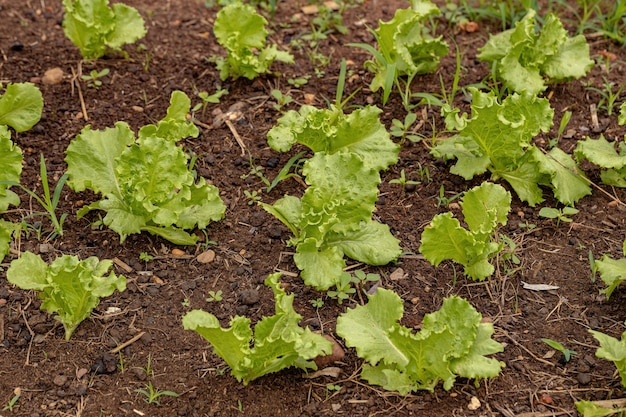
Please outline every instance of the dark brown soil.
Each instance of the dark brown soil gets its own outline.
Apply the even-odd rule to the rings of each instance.
[[[23,185],[40,193],[39,156],[43,152],[53,183],[65,172],[64,150],[86,123],[99,130],[123,119],[135,129],[164,117],[171,91],[182,89],[197,103],[196,91],[214,92],[219,84],[230,91],[220,104],[210,104],[204,116],[197,114],[201,135],[183,144],[198,156],[197,172],[217,185],[228,208],[224,219],[207,228],[216,260],[203,265],[194,258],[208,247],[202,240],[196,247],[179,247],[186,255],[173,255],[173,244],[146,234],[131,236],[123,245],[112,230],[93,228],[97,212],[76,221],[76,209],[95,200],[93,195],[64,190],[58,213],[69,213],[62,238],[46,239],[51,225],[42,218],[43,235],[24,231],[14,253],[5,259],[0,278],[0,405],[7,405],[17,387],[22,394],[13,411],[0,411],[2,416],[315,416],[344,415],[456,416],[575,415],[574,400],[607,399],[623,395],[613,364],[594,357],[596,342],[587,331],[590,327],[617,337],[623,331],[625,292],[617,290],[609,301],[598,295],[603,283],[591,280],[588,251],[597,259],[606,252],[619,258],[626,228],[624,206],[598,190],[578,203],[574,223],[559,225],[538,216],[539,207],[531,208],[515,199],[508,225],[500,231],[517,241],[521,268],[507,272],[502,265],[498,273],[481,284],[465,278],[447,261],[436,269],[418,255],[404,255],[396,265],[359,268],[382,275],[382,286],[395,290],[405,301],[404,325],[418,327],[423,315],[439,308],[443,298],[454,293],[466,298],[496,327],[495,339],[505,345],[505,352],[494,356],[507,364],[499,377],[475,384],[462,379],[449,391],[420,392],[404,397],[365,384],[357,378],[362,362],[351,349],[339,364],[340,376],[307,379],[296,369],[265,376],[245,387],[231,377],[222,360],[212,354],[210,346],[195,333],[182,330],[181,315],[200,307],[226,321],[238,313],[255,321],[274,312],[271,291],[262,284],[267,275],[279,269],[288,272],[282,279],[295,295],[295,306],[312,328],[333,335],[336,316],[359,300],[339,304],[302,284],[286,244],[290,232],[260,207],[249,205],[243,191],[261,190],[263,185],[257,177],[240,178],[251,169],[227,125],[213,126],[215,110],[227,111],[231,105],[243,106],[244,117],[234,125],[256,163],[271,180],[294,153],[280,155],[267,147],[266,134],[280,116],[269,93],[274,87],[294,97],[293,109],[304,102],[304,93],[314,94],[316,106],[325,107],[324,98],[334,98],[341,58],[346,58],[353,73],[345,93],[361,88],[350,103],[357,105],[381,102],[367,87],[372,76],[361,68],[369,54],[345,44],[374,41],[366,27],[376,27],[378,19],[389,20],[404,2],[370,0],[344,14],[348,35],[333,34],[320,44],[320,52],[333,58],[321,78],[315,76],[314,66],[303,51],[293,50],[298,65],[274,65],[281,75],[221,83],[214,65],[204,58],[224,53],[210,32],[217,9],[192,0],[127,0],[148,20],[144,51],[129,45],[129,60],[116,54],[82,65],[82,74],[109,67],[110,73],[97,90],[78,80],[87,113],[83,111],[73,75],[81,71],[79,51],[63,36],[61,0],[0,1],[0,78],[4,82],[34,81],[46,99],[41,123],[14,139],[24,152]],[[104,299],[89,320],[84,321],[68,343],[53,317],[40,310],[36,294],[9,285],[4,272],[18,251],[40,252],[47,260],[63,254],[119,260],[115,271],[128,277],[128,290]],[[442,184],[450,197],[482,182],[486,177],[467,182],[449,173],[449,166],[428,153],[429,140],[402,145],[399,163],[384,173],[376,216],[389,225],[407,253],[418,254],[421,231],[435,214],[450,209],[436,205]],[[571,110],[573,136],[558,143],[568,153],[592,130],[590,107],[601,97],[584,89],[583,82],[600,87],[605,76],[618,85],[625,82],[626,51],[599,36],[588,38],[594,57],[607,50],[618,55],[608,74],[598,65],[584,80],[553,86],[547,93],[555,112],[555,126],[549,134],[536,138],[540,144],[555,136],[563,111]],[[461,86],[479,82],[488,75],[488,67],[476,59],[476,50],[488,38],[489,26],[469,34],[442,20],[437,28],[452,46],[455,41],[463,55]],[[282,45],[309,28],[310,15],[291,20],[306,0],[279,3],[271,39]],[[453,47],[436,73],[416,78],[412,91],[440,93],[439,76],[450,87],[456,64]],[[444,128],[436,108],[418,107],[418,115],[425,120],[419,132],[429,138]],[[301,195],[303,188],[296,180],[287,180],[261,198],[269,204],[285,194]],[[149,381],[158,389],[177,392],[179,397],[160,396],[160,406],[147,404],[137,389],[145,389]],[[626,130],[600,110],[600,129],[611,139],[622,139]],[[398,96],[393,94],[381,117],[386,126],[405,115]],[[566,365],[540,338],[557,340],[578,353]],[[22,192],[22,205],[3,216],[17,222],[39,207]],[[62,83],[53,86],[40,83],[45,70],[59,66],[66,74]],[[389,182],[401,173],[422,183],[406,190]],[[556,291],[538,292],[522,289],[522,282],[560,286]],[[300,90],[290,86],[286,80],[310,74],[312,78]],[[209,290],[223,292],[222,302],[206,302]],[[144,332],[140,338],[113,355],[108,351]],[[104,319],[108,307],[119,307],[122,314]],[[624,191],[603,187],[608,194],[624,199]],[[309,302],[320,297],[326,302],[317,312]],[[473,412],[467,406],[475,395],[482,406]],[[389,274],[402,267],[405,277],[392,281]],[[430,180],[419,178],[418,167],[429,169]],[[469,110],[462,93],[454,103]],[[143,251],[155,257],[147,263],[139,259]],[[106,374],[91,371],[98,364],[107,368]],[[589,177],[599,182],[598,172],[590,168]],[[327,390],[329,384],[342,386],[338,392]],[[520,226],[526,223],[537,225],[532,231]],[[258,295],[258,302],[241,298]],[[557,206],[550,197],[545,205]]]

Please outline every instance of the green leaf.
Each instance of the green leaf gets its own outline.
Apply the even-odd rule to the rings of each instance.
[[[91,210],[103,210],[108,212],[102,221],[119,235],[122,243],[128,235],[146,231],[160,236],[177,244],[195,244],[197,237],[182,230],[197,227],[204,229],[210,222],[222,219],[226,208],[219,196],[219,190],[202,179],[196,182],[188,164],[188,156],[181,147],[175,144],[181,134],[197,132],[196,128],[189,130],[184,117],[189,107],[189,100],[183,93],[174,92],[165,120],[141,129],[139,139],[135,140],[134,135],[126,123],[118,122],[114,128],[93,132],[88,125],[66,149],[70,188],[79,191],[90,189],[102,195],[102,199],[83,208],[77,213],[79,218]]]
[[[75,256],[63,255],[49,265],[38,256],[29,252],[25,252],[22,257],[12,262],[7,272],[7,280],[23,289],[33,289],[41,291],[37,296],[43,300],[40,308],[51,313],[57,313],[56,319],[63,324],[65,331],[65,339],[69,340],[76,327],[91,314],[92,310],[98,305],[101,298],[111,295],[115,290],[124,291],[126,287],[126,281],[124,277],[111,273],[108,277],[104,276],[112,265],[112,261],[100,261],[94,256],[81,261]]]
[[[251,79],[268,72],[270,65],[276,60],[288,63],[293,63],[293,56],[286,52],[277,50],[276,44],[266,47],[267,31],[265,27],[268,21],[256,12],[252,6],[236,2],[228,5],[220,10],[217,14],[213,28],[214,33],[218,41],[227,51],[228,55],[226,59],[216,59],[217,66],[220,71],[220,79],[225,80],[229,77],[236,79],[242,76]]]
[[[183,317],[183,328],[195,331],[205,338],[214,348],[214,353],[223,358],[231,368],[231,374],[246,385],[251,381],[264,375],[294,366],[303,369],[316,369],[316,364],[310,360],[318,356],[330,354],[333,344],[321,335],[313,333],[307,328],[302,328],[298,324],[302,318],[293,308],[293,294],[287,295],[278,282],[279,274],[271,274],[264,283],[272,289],[275,299],[275,315],[264,318],[256,324],[253,338],[249,319],[239,316],[232,319],[230,328],[222,328],[215,316],[196,309]]]
[[[530,8],[525,17],[511,29],[495,35],[491,35],[489,40],[484,47],[479,49],[478,59],[496,64],[494,67],[505,86],[518,93],[524,92],[530,95],[536,95],[547,88],[543,76],[548,76],[551,82],[583,77],[592,68],[593,63],[589,55],[589,48],[583,35],[569,38],[558,17],[552,14],[547,15],[544,20],[544,25],[540,35],[535,33],[535,25],[536,11]]]
[[[11,142],[11,134],[6,126],[0,125],[0,155],[3,155],[0,159],[0,181],[5,181],[8,183],[0,184],[0,212],[6,211],[9,205],[17,206],[20,202],[19,196],[15,193],[9,190],[10,183],[19,183],[22,170],[22,162],[23,156],[20,148]]]
[[[445,298],[441,310],[425,315],[421,331],[413,333],[411,329],[398,324],[403,315],[402,300],[394,292],[380,288],[370,297],[368,304],[348,310],[337,319],[337,334],[344,338],[348,347],[355,347],[358,355],[368,362],[363,368],[361,376],[371,384],[382,385],[385,389],[397,391],[404,395],[411,391],[422,389],[433,390],[439,381],[444,381],[444,389],[451,389],[457,375],[470,378],[483,378],[496,376],[504,365],[496,360],[484,357],[503,350],[502,345],[490,339],[493,332],[493,325],[480,323],[482,317],[463,299],[456,297]]]
[[[145,36],[147,32],[145,28],[144,20],[136,9],[123,3],[116,3],[112,5],[112,9],[115,15],[115,26],[112,32],[107,35],[106,40],[107,46],[113,49],[118,49],[127,44],[133,43]]]
[[[600,348],[597,349],[596,356],[613,362],[617,368],[618,371],[621,378],[622,387],[626,387],[626,342],[625,338],[626,334],[622,334],[622,339],[619,340],[603,333],[589,329],[589,331],[600,344]]]
[[[618,260],[612,259],[609,255],[605,255],[600,259],[595,261],[595,266],[602,280],[607,287],[600,292],[606,294],[606,298],[609,299],[613,292],[626,278],[626,258],[616,259]]]
[[[107,47],[116,50],[127,44],[132,43],[144,36],[146,32],[144,21],[136,9],[126,5],[115,3],[112,8],[108,7],[109,0],[63,0],[63,5],[65,12],[63,23],[64,33],[73,44],[79,48],[81,55],[84,59],[98,59],[106,53]]]
[[[552,148],[545,156],[538,148],[534,147],[531,150],[533,158],[538,162],[540,171],[548,176],[555,197],[562,203],[566,205],[572,205],[583,197],[591,194],[591,189],[590,182],[578,167],[572,157],[557,147]]]
[[[134,142],[134,135],[129,126],[124,122],[117,122],[114,128],[107,128],[101,131],[93,131],[89,125],[82,129],[81,133],[72,141],[66,150],[66,156],[65,160],[68,165],[67,172],[69,176],[68,185],[75,191],[80,192],[88,188],[98,193],[121,195],[121,186],[118,182],[116,175],[117,160],[128,146]]]
[[[43,107],[43,98],[39,89],[33,83],[9,83],[6,87],[5,92],[0,99],[0,125],[7,125],[13,128],[17,132],[23,132],[32,128],[40,119]]]
[[[140,129],[138,134],[139,138],[143,138],[151,136],[163,138],[176,142],[184,138],[192,137],[195,138],[199,136],[199,129],[189,120],[187,120],[187,114],[190,112],[191,102],[188,96],[184,93],[180,91],[174,91],[172,94],[166,116],[155,125],[148,125],[144,126]]]
[[[580,400],[575,403],[577,411],[583,415],[583,417],[602,417],[611,415],[616,414],[621,414],[626,412],[626,408],[605,408],[598,405],[591,401],[584,400]]]
[[[499,185],[486,182],[466,192],[461,202],[462,210],[469,229],[463,228],[458,220],[454,218],[451,212],[436,215],[422,233],[420,251],[431,264],[438,266],[443,260],[450,259],[465,266],[465,274],[476,280],[482,280],[494,273],[494,267],[489,263],[489,259],[503,248],[497,243],[493,242],[496,229],[499,225],[505,225],[507,221],[507,216],[510,210],[511,197],[509,192]]]
[[[14,233],[20,231],[21,228],[19,224],[13,223],[0,219],[0,262],[2,262],[4,258],[10,251],[10,243],[12,240]]]

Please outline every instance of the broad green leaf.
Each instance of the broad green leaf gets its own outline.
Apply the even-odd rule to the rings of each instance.
[[[261,203],[261,205],[267,212],[271,214],[287,226],[294,235],[297,240],[299,236],[299,231],[298,226],[300,222],[300,217],[302,214],[302,206],[301,201],[299,198],[288,195],[278,200],[272,205]]]
[[[538,148],[534,147],[531,149],[534,159],[538,161],[540,171],[548,175],[555,197],[562,203],[566,205],[572,205],[583,197],[587,195],[591,194],[591,189],[590,182],[578,168],[571,156],[557,147],[552,148],[545,156]]]
[[[316,369],[316,364],[310,360],[318,356],[330,354],[333,344],[321,335],[313,333],[307,328],[302,328],[298,324],[302,318],[292,307],[294,295],[287,295],[278,281],[280,274],[271,274],[264,283],[272,289],[275,299],[275,315],[264,318],[255,325],[253,337],[249,319],[239,316],[232,319],[230,328],[222,328],[215,316],[196,309],[183,317],[183,328],[195,331],[205,338],[214,348],[214,352],[225,360],[231,369],[231,374],[246,385],[251,381],[264,375],[294,366],[304,369]]]
[[[43,107],[43,98],[39,89],[33,83],[14,83],[12,84],[7,84],[4,94],[0,98],[0,125],[7,125],[13,128],[17,132],[23,132],[32,128],[40,119]]]
[[[606,294],[606,298],[609,299],[615,289],[620,286],[621,283],[626,280],[626,258],[616,259],[612,259],[609,255],[605,255],[600,259],[595,261],[595,265],[602,280],[607,287],[600,292]]]
[[[22,162],[23,156],[20,148],[11,142],[11,134],[6,126],[0,125],[0,181],[5,181],[15,183],[19,183],[22,170]],[[0,212],[6,211],[9,205],[17,206],[20,202],[19,196],[15,193],[9,190],[10,184],[0,184]]]
[[[398,325],[398,321],[402,318],[404,309],[400,298],[395,292],[379,288],[374,294],[370,296],[367,304],[363,306],[358,306],[348,311],[337,318],[337,324],[336,328],[337,334],[346,339],[346,346],[355,347],[358,355],[374,366],[381,361],[387,364],[398,364],[402,367],[406,367],[410,361],[409,355],[396,346],[390,334],[391,330]]]
[[[330,246],[320,247],[315,239],[309,238],[298,244],[294,259],[295,264],[301,271],[301,277],[306,284],[320,290],[326,290],[338,284],[344,268],[346,266],[342,251],[336,246]]]
[[[199,136],[199,129],[190,121],[186,119],[191,107],[191,102],[188,96],[181,91],[174,91],[172,94],[166,116],[155,125],[147,125],[142,127],[139,131],[138,135],[139,139],[151,136],[170,140],[176,142],[184,138],[192,137],[195,138]]]
[[[584,417],[603,417],[611,415],[620,415],[626,412],[626,408],[606,408],[596,404],[594,402],[585,400],[580,400],[575,403],[577,411]]]
[[[478,244],[471,232],[461,227],[459,221],[453,217],[453,213],[450,212],[436,215],[428,226],[423,230],[421,241],[421,245],[419,250],[429,262],[437,267],[443,260],[450,259],[463,265],[469,264],[470,260],[467,255],[465,248]]]
[[[620,169],[626,165],[626,152],[621,146],[619,154],[615,148],[615,144],[608,142],[605,138],[603,134],[597,139],[593,139],[589,137],[582,141],[578,141],[575,154],[579,159],[585,158],[594,164],[604,168],[611,168]]]
[[[493,171],[494,179],[501,178],[507,181],[521,200],[527,202],[531,208],[544,201],[543,192],[540,186],[544,181],[544,176],[539,169],[538,162],[531,158],[529,153],[522,159],[515,169],[504,171]]]
[[[51,313],[57,313],[56,319],[63,324],[65,331],[65,337],[68,341],[77,326],[90,315],[92,310],[98,305],[101,298],[111,295],[115,290],[124,291],[126,287],[126,279],[122,276],[116,276],[112,272],[108,277],[104,276],[112,265],[112,261],[100,261],[94,256],[81,261],[75,256],[63,255],[49,265],[37,255],[27,252],[18,259],[12,262],[7,272],[8,281],[24,289],[33,289],[41,291],[37,296],[43,301],[40,308]]]
[[[614,363],[618,371],[621,378],[622,387],[626,389],[626,331],[622,336],[621,340],[619,340],[603,333],[589,329],[589,331],[600,344],[600,348],[597,349],[596,354],[598,358],[606,359]]]
[[[10,243],[13,238],[13,234],[21,229],[20,224],[14,223],[0,219],[0,262],[2,262],[5,256],[9,253],[10,249]]]
[[[402,252],[399,242],[391,233],[388,226],[371,220],[362,222],[360,228],[354,231],[336,234],[330,234],[327,238],[327,245],[336,246],[346,255],[352,259],[371,265],[384,265],[398,258]]]
[[[80,192],[88,188],[98,193],[121,195],[121,186],[118,182],[116,175],[117,160],[125,149],[134,142],[134,135],[129,126],[124,122],[117,122],[114,127],[99,131],[93,131],[88,124],[70,144],[66,150],[66,156],[65,161],[68,165],[67,172],[69,176],[68,185],[75,191]]]
[[[539,35],[535,31],[536,10],[529,9],[525,17],[513,28],[495,35],[491,35],[489,40],[484,47],[479,49],[478,59],[495,64],[495,69],[504,85],[516,92],[525,92],[530,95],[535,95],[545,90],[546,86],[544,76],[549,77],[549,81],[560,81],[572,78],[579,78],[585,75],[593,66],[593,62],[589,56],[589,48],[583,35],[569,38],[558,17],[552,14],[545,16],[543,29]]]
[[[134,8],[122,3],[116,3],[111,6],[115,16],[115,26],[112,32],[106,35],[106,40],[107,46],[113,49],[118,49],[127,44],[133,43],[142,38],[146,35],[145,23],[138,11]]]
[[[226,362],[233,372],[238,371],[244,359],[250,355],[250,343],[252,339],[252,332],[249,319],[241,316],[234,317],[230,322],[230,327],[226,328],[222,328],[217,318],[211,314],[202,310],[192,310],[184,315],[182,319],[183,329],[194,331],[212,344],[213,348],[213,353],[219,356]]]
[[[440,310],[426,315],[420,331],[416,333],[399,324],[403,312],[402,301],[394,292],[379,288],[366,305],[350,309],[337,319],[337,334],[344,338],[347,346],[356,348],[357,354],[369,363],[363,366],[362,377],[372,384],[380,385],[389,390],[394,390],[404,394],[420,389],[433,390],[440,380],[446,390],[451,388],[457,375],[470,378],[484,378],[497,375],[504,364],[483,356],[502,351],[502,345],[490,339],[494,329],[489,325],[480,324],[482,317],[465,300],[455,297],[446,298]]]
[[[493,183],[486,182],[468,191],[464,195],[461,201],[461,205],[465,221],[468,225],[470,231],[477,233],[484,233],[489,234],[493,232],[498,224],[503,225],[507,224],[507,216],[510,211],[511,197],[510,193],[501,186]]]

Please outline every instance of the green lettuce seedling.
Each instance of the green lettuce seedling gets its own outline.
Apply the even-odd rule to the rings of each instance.
[[[20,197],[8,188],[13,184],[19,183],[22,170],[22,150],[12,142],[9,127],[13,128],[16,132],[22,132],[31,129],[40,119],[43,106],[43,98],[39,89],[31,83],[16,83],[7,85],[4,93],[0,98],[0,213],[6,211],[10,205],[16,206],[20,204]],[[19,230],[19,226],[4,220],[0,220],[0,263],[9,251],[9,246],[13,233]]]
[[[302,173],[309,186],[302,197],[286,196],[271,205],[262,203],[263,208],[283,222],[295,236],[288,243],[296,248],[295,263],[302,271],[302,278],[306,284],[321,290],[326,290],[339,284],[345,264],[344,256],[372,265],[383,265],[397,259],[401,252],[398,240],[391,234],[388,226],[374,221],[372,217],[379,191],[380,177],[379,171],[387,168],[397,161],[399,147],[390,139],[389,134],[377,118],[381,110],[375,107],[364,107],[346,116],[339,108],[334,106],[329,109],[317,109],[311,106],[303,106],[299,112],[289,110],[268,133],[268,142],[273,149],[286,152],[297,142],[308,147],[316,154],[303,164]]]
[[[254,336],[248,318],[236,315],[230,322],[230,327],[222,328],[216,316],[201,310],[194,310],[186,314],[182,320],[184,329],[197,332],[213,346],[214,352],[224,360],[231,369],[231,374],[245,385],[257,378],[293,366],[303,369],[318,369],[312,359],[318,356],[331,354],[332,343],[321,335],[312,332],[307,328],[300,327],[299,323],[302,318],[292,307],[294,295],[287,295],[278,280],[281,274],[277,273],[268,276],[264,283],[274,291],[276,315],[265,317],[254,326]]]
[[[336,333],[345,339],[346,346],[356,348],[357,354],[369,363],[363,366],[361,377],[370,383],[405,395],[412,391],[421,390],[433,391],[437,384],[442,380],[444,389],[449,390],[453,385],[457,376],[477,379],[497,376],[505,364],[487,356],[502,351],[504,346],[490,338],[494,331],[493,324],[481,322],[482,316],[465,300],[455,296],[445,299],[439,311],[425,315],[420,332],[414,333],[411,329],[399,324],[403,314],[403,301],[394,291],[379,288],[370,298],[366,305],[350,309],[337,319]]]
[[[502,186],[487,182],[466,192],[460,202],[465,222],[468,226],[468,230],[464,228],[451,212],[436,215],[428,226],[424,229],[421,240],[420,251],[429,262],[436,266],[446,259],[451,259],[465,267],[464,271],[466,275],[476,280],[482,280],[493,274],[495,269],[488,261],[503,249],[503,244],[496,242],[494,236],[498,226],[507,224],[507,216],[510,211],[511,195]]]
[[[96,59],[102,57],[108,49],[120,52],[122,46],[132,43],[144,37],[146,33],[144,20],[136,9],[121,3],[116,3],[109,7],[109,0],[62,0],[65,11],[63,22],[64,33],[73,44],[79,48],[82,57],[86,59]]]
[[[575,154],[578,160],[586,159],[603,169],[601,172],[601,181],[605,184],[620,187],[626,187],[626,145],[623,141],[617,144],[607,141],[603,135],[600,135],[599,139],[592,139],[588,137],[583,141],[578,142]],[[626,102],[621,105],[618,124],[622,125],[626,125]]]
[[[198,129],[185,118],[190,108],[190,99],[183,92],[174,92],[165,118],[154,125],[148,125],[141,128],[137,138],[125,122],[117,122],[115,127],[95,132],[87,125],[66,149],[68,184],[74,191],[92,190],[102,195],[102,199],[80,209],[77,214],[79,218],[92,210],[103,210],[107,213],[103,220],[104,224],[119,234],[122,243],[128,235],[145,231],[162,237],[176,244],[193,245],[198,237],[188,233],[183,229],[204,228],[212,221],[221,220],[226,209],[219,195],[219,190],[204,179],[197,181],[188,163],[189,156],[175,143],[186,136],[198,137]]]
[[[580,35],[570,38],[558,17],[552,14],[546,15],[541,34],[537,35],[535,31],[535,22],[536,12],[531,8],[525,16],[514,28],[495,35],[491,35],[489,41],[480,51],[478,58],[493,64],[496,74],[506,87],[515,92],[535,95],[547,89],[544,76],[551,82],[557,82],[569,79],[583,77],[592,68],[594,63],[589,57],[589,47],[584,36]]]
[[[600,343],[600,347],[596,351],[596,357],[609,360],[615,364],[621,379],[622,388],[626,388],[626,332],[622,333],[621,340],[615,338],[595,330],[588,329],[589,333],[591,333],[596,340]]]
[[[110,296],[115,290],[124,291],[126,287],[126,279],[122,276],[116,276],[112,271],[108,278],[104,276],[113,264],[110,260],[100,261],[94,256],[81,261],[75,256],[63,255],[49,265],[39,256],[26,251],[19,259],[13,261],[7,271],[7,280],[23,289],[40,291],[38,297],[42,300],[41,309],[51,313],[57,313],[56,319],[61,322],[65,330],[65,339],[69,340],[72,334],[79,324],[89,316],[94,308],[99,304],[100,298]]]
[[[213,31],[218,41],[227,51],[227,58],[214,58],[220,73],[220,77],[223,81],[230,77],[236,79],[242,76],[252,80],[262,74],[268,73],[270,65],[276,60],[290,64],[294,63],[293,56],[287,52],[279,51],[276,45],[266,46],[267,30],[266,31],[267,20],[256,12],[252,6],[236,2],[225,7],[218,12],[215,21]]]
[[[365,63],[365,68],[375,74],[369,88],[374,92],[383,87],[383,105],[385,104],[395,84],[400,89],[398,81],[400,77],[408,77],[407,86],[414,77],[419,74],[430,73],[437,69],[441,57],[448,54],[448,45],[443,41],[441,36],[437,38],[430,36],[424,23],[429,17],[440,14],[437,6],[427,0],[414,1],[411,8],[396,10],[393,19],[387,22],[379,22],[379,28],[373,31],[378,44],[378,50],[367,44],[351,44],[369,52],[373,55],[374,59]]]
[[[472,96],[472,116],[454,114],[445,120],[450,130],[458,130],[459,134],[442,140],[431,150],[433,156],[458,160],[449,171],[468,180],[487,171],[491,172],[493,179],[503,179],[509,183],[520,199],[533,206],[543,201],[542,185],[551,189],[556,197],[562,204],[570,206],[586,195],[591,194],[589,182],[580,171],[572,157],[556,146],[546,154],[530,142],[539,132],[547,132],[551,126],[554,112],[547,99],[534,96],[513,94],[507,97],[500,103],[493,92],[485,93],[473,88],[468,88]]]
[[[599,292],[606,294],[607,301],[609,299],[615,289],[619,287],[622,282],[626,280],[626,258],[614,259],[609,254],[604,254],[601,259],[596,260],[592,262],[592,268],[593,272],[598,272],[603,282],[607,286]],[[626,241],[625,239],[622,249],[622,253],[626,256]]]

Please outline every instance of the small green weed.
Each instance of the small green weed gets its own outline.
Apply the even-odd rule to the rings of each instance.
[[[102,84],[101,78],[109,74],[110,72],[109,68],[105,68],[100,71],[95,70],[95,69],[90,72],[89,75],[82,75],[81,78],[82,80],[87,81],[87,87],[98,89]]]
[[[563,353],[564,361],[566,363],[570,361],[572,356],[577,354],[577,352],[572,350],[567,349],[560,343],[556,341],[546,338],[542,338],[541,340],[545,343],[547,344],[554,349],[555,349]]]
[[[214,291],[210,290],[212,291],[208,291],[208,296],[206,299],[207,302],[217,302],[222,301],[223,297],[222,294],[222,290]]]
[[[557,219],[556,227],[558,228],[561,222],[571,223],[574,220],[567,216],[578,214],[580,211],[572,207],[567,206],[562,209],[560,209],[549,207],[545,207],[541,208],[539,212],[539,216],[550,219]]]
[[[165,396],[178,397],[179,395],[178,393],[171,391],[165,391],[167,390],[162,391],[158,389],[154,388],[150,380],[146,386],[147,389],[136,389],[135,392],[142,394],[147,398],[143,399],[149,404],[154,404],[158,405],[160,404],[158,400],[161,396]]]

